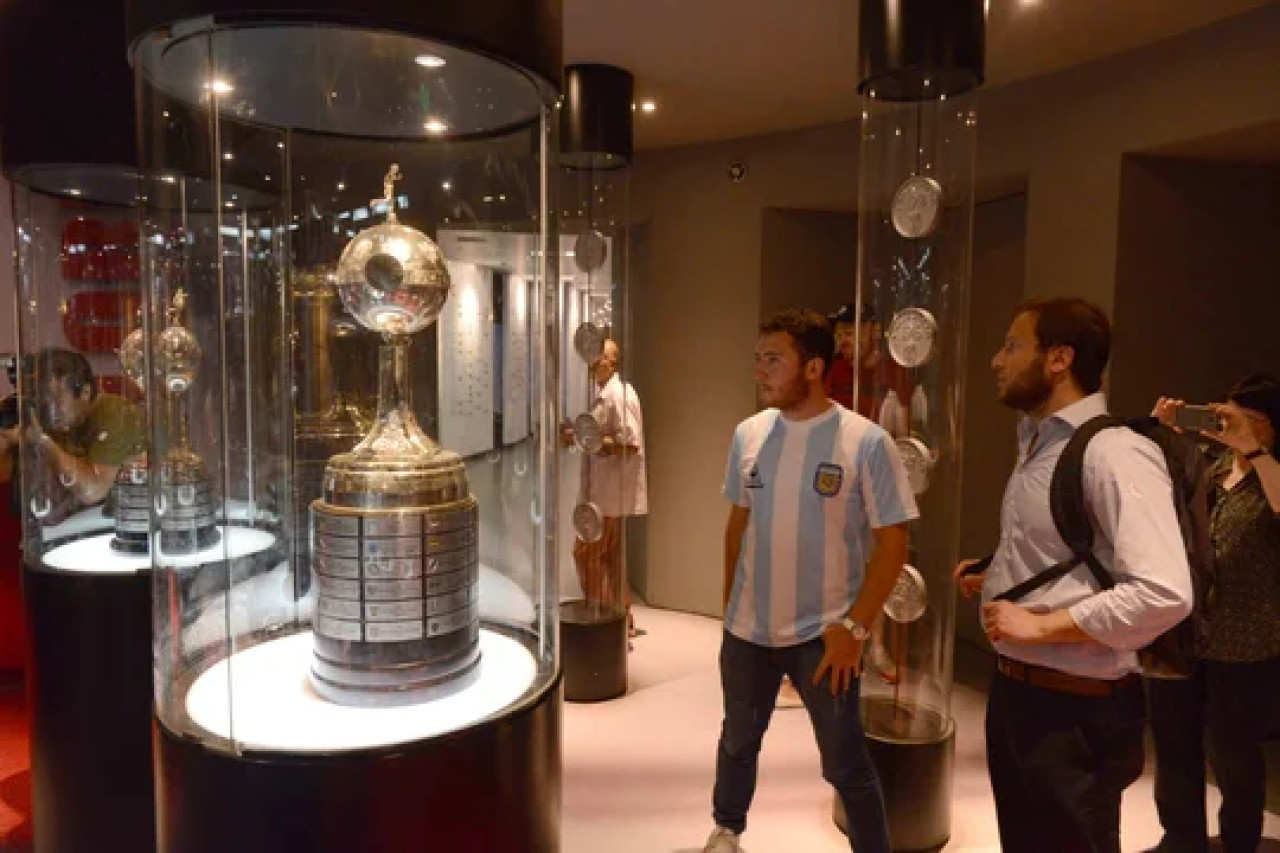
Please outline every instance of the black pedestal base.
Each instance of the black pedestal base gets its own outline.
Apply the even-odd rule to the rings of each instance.
[[[949,719],[942,722],[942,734],[933,740],[901,740],[878,736],[870,730],[867,735],[868,748],[878,773],[884,794],[891,846],[894,851],[940,851],[950,839],[951,803],[955,737],[954,723]],[[833,819],[842,832],[847,832],[847,816],[838,795],[834,800]]]
[[[248,753],[235,755],[174,734],[163,725],[157,725],[157,778],[160,848],[165,853],[278,853],[301,851],[312,853],[463,851],[502,853],[554,853],[559,850],[560,786],[560,685],[558,679],[511,714],[434,739],[381,750],[315,755]]]
[[[561,603],[561,657],[564,676],[566,701],[581,703],[605,701],[625,694],[627,687],[627,615],[622,609],[591,605],[581,599]]]
[[[144,853],[155,850],[155,813],[151,754],[152,680],[150,571],[133,574],[100,574],[51,571],[24,565],[23,583],[30,638],[29,694],[32,764],[33,830],[36,853],[99,853],[107,849]]]

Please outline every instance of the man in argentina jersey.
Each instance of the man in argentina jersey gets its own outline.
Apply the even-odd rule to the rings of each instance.
[[[736,427],[723,491],[732,504],[725,540],[725,624],[720,661],[725,713],[718,749],[713,814],[716,824],[704,853],[735,853],[756,784],[758,755],[783,675],[791,677],[809,714],[821,754],[824,778],[836,789],[848,814],[850,843],[860,853],[887,853],[889,846],[881,789],[864,742],[859,710],[861,658],[869,629],[900,574],[907,555],[907,522],[918,515],[904,467],[891,438],[877,425],[826,398],[823,379],[834,355],[834,337],[827,321],[813,311],[788,310],[763,323],[756,352],[756,380],[761,402],[768,408]]]

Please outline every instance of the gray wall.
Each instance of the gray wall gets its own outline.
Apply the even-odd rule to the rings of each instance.
[[[762,320],[781,309],[795,307],[811,308],[825,315],[834,312],[841,304],[854,301],[856,293],[857,265],[857,217],[853,213],[767,208],[762,213],[762,231],[760,316]],[[744,370],[744,381],[750,381],[750,374]]]
[[[1234,381],[1251,371],[1280,372],[1280,191],[1280,169],[1274,166],[1240,165],[1132,157],[1125,160],[1120,215],[1120,249],[1117,260],[1114,352],[1110,388],[1114,410],[1139,414],[1149,411],[1155,397],[1162,393],[1194,401],[1219,400]]]
[[[639,152],[634,173],[633,214],[648,225],[649,287],[634,302],[635,381],[645,401],[649,445],[651,514],[647,522],[647,559],[630,567],[654,605],[718,615],[725,505],[719,494],[727,442],[734,424],[754,410],[754,395],[746,374],[764,299],[763,211],[768,208],[854,211],[857,197],[858,133],[853,122],[791,133],[686,148]],[[979,99],[978,182],[980,199],[1027,192],[1024,294],[1073,293],[1091,297],[1112,309],[1116,298],[1122,159],[1127,153],[1280,120],[1280,100],[1274,97],[1274,80],[1280,79],[1280,4],[1119,57],[982,93]],[[725,170],[735,159],[748,165],[747,180],[731,184]],[[977,330],[970,343],[975,360],[985,347]],[[975,278],[974,315],[981,315],[979,279]],[[969,377],[975,393],[983,388],[984,374]],[[996,312],[1003,325],[1016,298]],[[1008,431],[989,447],[1007,449]]]

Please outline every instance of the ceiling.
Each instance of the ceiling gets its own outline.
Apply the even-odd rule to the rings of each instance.
[[[624,67],[635,73],[637,100],[652,98],[659,106],[653,114],[637,113],[636,145],[643,148],[683,145],[788,130],[849,119],[857,115],[857,0],[564,0],[566,62],[603,62]],[[1268,4],[1272,0],[989,0],[988,83],[995,85],[1020,80],[1137,48]]]

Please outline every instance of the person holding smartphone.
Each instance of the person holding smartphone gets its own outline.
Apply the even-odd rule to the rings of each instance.
[[[1189,680],[1147,680],[1156,757],[1156,803],[1165,834],[1157,850],[1166,853],[1208,850],[1204,770],[1206,752],[1222,795],[1218,824],[1225,853],[1255,851],[1261,839],[1265,793],[1265,770],[1262,745],[1280,711],[1280,463],[1273,454],[1280,417],[1280,379],[1259,373],[1244,377],[1231,389],[1226,403],[1192,407],[1178,399],[1160,397],[1152,414],[1168,426],[1198,433],[1225,451],[1211,468],[1213,507],[1210,519],[1215,581],[1205,606],[1200,665]]]

